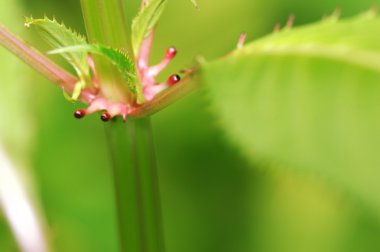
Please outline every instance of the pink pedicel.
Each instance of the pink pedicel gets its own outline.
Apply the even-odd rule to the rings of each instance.
[[[145,86],[143,89],[144,96],[146,100],[150,101],[151,100],[159,93],[163,91],[169,87],[174,85],[178,83],[181,79],[179,75],[178,74],[174,74],[170,76],[166,82],[162,83],[159,84],[155,83],[152,85]]]
[[[95,87],[97,88],[98,86],[99,80],[96,72],[94,60],[93,60],[92,56],[89,55],[87,59],[89,66],[93,74],[93,78],[92,81]]]
[[[146,100],[151,101],[159,93],[163,91],[173,85],[177,84],[180,80],[180,76],[176,74],[171,75],[166,82],[160,83],[156,81],[156,77],[165,69],[177,54],[177,50],[174,46],[167,49],[163,59],[159,64],[149,67],[148,64],[146,54],[143,50],[150,50],[149,46],[145,45],[142,49],[141,55],[143,55],[138,62],[140,62],[139,66],[145,66],[143,67],[139,67],[139,73],[142,80],[143,89],[143,93]]]
[[[143,89],[143,93],[146,100],[149,101],[153,99],[157,94],[168,88],[169,87],[165,84],[156,84],[158,85],[153,85],[144,87]]]
[[[102,115],[101,116],[101,120],[105,122],[109,121],[112,118],[119,115],[122,116],[124,121],[126,120],[126,116],[128,115],[131,110],[129,105],[127,105],[124,103],[119,103],[111,102],[107,100],[104,98],[96,98],[93,102],[92,101],[87,109],[79,109],[74,113],[74,117],[78,119],[80,119],[86,116],[87,115],[92,114],[99,111],[103,111]]]
[[[154,66],[148,67],[144,69],[139,70],[143,72],[143,76],[145,76],[154,80],[158,75],[161,72],[165,69],[176,55],[177,54],[177,50],[173,47],[172,47],[167,50],[163,59],[160,63]]]

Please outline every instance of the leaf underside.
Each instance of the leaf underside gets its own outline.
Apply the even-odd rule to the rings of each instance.
[[[349,191],[373,210],[380,217],[380,126],[380,35],[380,18],[376,17],[372,11],[351,19],[339,21],[329,19],[299,28],[281,31],[254,42],[220,60],[203,64],[202,69],[203,82],[207,85],[214,112],[218,114],[221,126],[227,133],[229,137],[251,161],[268,160],[302,171],[321,175],[339,187]]]

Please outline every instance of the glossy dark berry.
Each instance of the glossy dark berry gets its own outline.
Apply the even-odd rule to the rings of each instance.
[[[111,115],[107,112],[103,112],[101,115],[101,117],[100,117],[103,122],[107,122],[111,119]]]
[[[174,74],[172,75],[168,78],[167,83],[169,85],[174,85],[178,83],[181,79],[179,75],[178,74]]]
[[[171,59],[175,57],[177,53],[177,52],[176,48],[173,47],[169,48],[166,52],[166,58]]]
[[[74,112],[74,117],[78,119],[79,119],[83,118],[86,114],[85,110],[81,109],[79,109]]]

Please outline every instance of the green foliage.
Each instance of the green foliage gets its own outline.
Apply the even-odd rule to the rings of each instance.
[[[141,99],[143,98],[141,86],[138,83],[136,79],[135,68],[133,61],[130,58],[127,53],[123,52],[120,50],[109,47],[99,44],[92,45],[86,44],[88,45],[81,45],[61,48],[48,52],[51,54],[61,54],[77,52],[83,52],[95,54],[102,56],[106,58],[114,65],[115,65],[122,75],[127,83],[129,88],[133,93],[137,95],[137,99]]]
[[[145,6],[143,6],[137,16],[133,19],[132,26],[132,45],[135,57],[138,57],[139,52],[140,54],[141,45],[145,38],[149,36],[152,32],[156,26],[165,8],[167,1],[165,0],[149,0]],[[198,10],[199,6],[196,0],[190,0],[193,5],[194,5]]]
[[[163,197],[164,223],[167,251],[196,252],[244,252],[248,251],[335,252],[379,251],[379,225],[369,212],[361,213],[362,208],[349,198],[334,191],[333,183],[323,184],[325,180],[302,175],[298,176],[293,171],[284,172],[274,169],[250,167],[224,139],[219,130],[214,127],[214,118],[207,109],[209,104],[202,99],[203,95],[198,92],[153,116],[155,141],[159,163],[160,190]],[[44,204],[42,209],[48,217],[48,234],[52,241],[53,251],[118,251],[115,219],[114,192],[104,136],[104,129],[95,116],[79,122],[71,119],[72,107],[62,100],[60,92],[36,75],[28,74],[16,58],[3,51],[1,64],[2,80],[0,101],[5,117],[0,123],[8,129],[1,134],[14,142],[16,158],[21,158],[19,142],[25,140],[24,134],[29,134],[37,138],[33,143],[33,174],[36,179],[37,187]],[[326,12],[338,6],[342,7],[343,15],[351,15],[373,4],[373,0],[289,1],[240,0],[230,5],[221,5],[219,0],[201,1],[202,12],[197,13],[190,9],[182,11],[186,1],[171,1],[167,16],[172,22],[162,22],[161,30],[166,36],[155,40],[155,48],[165,48],[168,43],[174,43],[181,51],[181,56],[171,66],[174,71],[186,67],[195,55],[201,54],[209,58],[218,57],[234,44],[241,31],[247,31],[248,36],[258,36],[269,31],[275,22],[285,21],[289,13],[295,13],[298,24],[318,19]],[[17,34],[24,35],[14,30],[20,27],[18,17],[30,12],[35,16],[50,12],[80,27],[84,20],[78,14],[79,1],[37,0],[33,1],[3,1],[0,18],[4,24]],[[94,17],[91,23],[98,22],[107,33],[103,36],[111,42],[89,37],[91,43],[101,43],[117,48],[126,47],[127,43],[111,43],[113,38],[122,38],[123,29],[113,22]],[[117,11],[108,6],[113,0],[91,1],[98,8],[117,16]],[[5,230],[1,230],[0,251],[17,251],[15,247],[7,248],[8,235]],[[26,10],[11,13],[8,7],[17,3],[27,4]],[[162,56],[160,50],[153,50],[152,61],[159,61]],[[128,6],[126,17],[132,16],[135,8]],[[97,71],[101,70],[99,60],[109,61],[103,57],[97,57]],[[38,113],[32,113],[37,102],[41,105]],[[234,80],[228,84],[231,91],[235,89]],[[293,70],[291,65],[289,71],[296,71],[303,77],[302,69]],[[138,1],[122,1],[136,6]],[[108,78],[110,69],[105,69],[104,73]],[[215,78],[223,72],[219,72],[209,78]],[[95,11],[89,10],[86,15],[91,15]],[[37,96],[47,99],[32,99]],[[86,28],[92,28],[88,21]],[[117,74],[119,70],[111,66]],[[335,68],[337,63],[330,65]]]
[[[30,18],[26,17],[25,26],[29,27],[32,25],[36,27],[44,39],[48,42],[50,46],[54,48],[58,48],[77,45],[86,45],[86,40],[85,38],[69,28],[66,27],[63,23],[59,23],[54,19],[50,19],[46,17],[42,19],[38,19]],[[73,67],[76,71],[79,77],[79,81],[77,83],[71,96],[65,94],[66,98],[71,101],[76,101],[79,97],[82,91],[85,87],[91,83],[91,80],[87,58],[88,56],[87,52],[66,52],[61,54]]]
[[[138,14],[134,19],[132,23],[132,45],[135,57],[137,57],[140,51],[141,45],[145,38],[150,35],[152,31],[155,27],[159,19],[163,12],[166,5],[167,0],[152,0],[147,3],[147,5],[142,8]]]
[[[380,140],[380,84],[380,37],[377,32],[380,28],[380,18],[375,17],[372,11],[354,18],[337,22],[330,18],[318,23],[295,29],[287,29],[258,40],[220,60],[202,65],[203,82],[209,86],[209,94],[213,104],[214,111],[219,115],[221,124],[233,142],[240,147],[244,154],[253,162],[262,159],[302,171],[315,173],[326,177],[340,187],[345,189],[364,202],[380,217],[380,202],[378,177],[380,177],[380,156],[378,152]]]
[[[46,17],[42,19],[36,19],[27,17],[25,23],[25,27],[35,26],[38,30],[44,39],[49,43],[51,47],[55,48],[59,48],[77,45],[84,45],[87,43],[85,38],[69,28],[66,27],[63,23],[59,23],[54,19],[50,19]],[[83,52],[66,52],[61,55],[75,68],[75,69],[80,77],[84,77],[89,75],[89,67],[87,61],[87,54],[84,50]]]

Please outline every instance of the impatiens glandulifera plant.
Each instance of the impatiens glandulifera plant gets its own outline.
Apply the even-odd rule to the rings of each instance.
[[[162,62],[155,66],[149,66],[149,57],[153,41],[155,28],[166,4],[165,0],[143,0],[140,11],[129,29],[124,19],[122,0],[81,0],[87,34],[87,40],[54,20],[26,18],[26,27],[36,27],[53,48],[48,54],[61,54],[74,68],[78,77],[72,76],[41,53],[27,45],[4,28],[0,26],[0,43],[62,88],[69,100],[74,101],[79,100],[89,107],[75,111],[74,116],[78,118],[100,111],[102,121],[112,121],[106,127],[110,152],[113,161],[121,246],[121,251],[145,251],[150,252],[165,251],[161,224],[157,180],[149,116],[201,85],[206,87],[215,112],[219,115],[221,124],[233,141],[254,164],[259,159],[274,161],[280,167],[288,167],[297,170],[309,170],[328,178],[340,187],[354,195],[380,217],[380,199],[377,192],[380,160],[378,153],[380,149],[379,118],[380,37],[376,32],[380,27],[380,20],[373,10],[351,19],[339,21],[337,13],[317,23],[299,28],[291,28],[294,18],[290,18],[285,28],[281,29],[276,25],[274,34],[244,46],[245,34],[238,41],[238,49],[219,60],[201,63],[182,72],[184,79],[175,73],[163,83],[157,83],[156,77],[169,63],[177,53],[173,47],[168,49]],[[125,122],[118,120],[119,115]]]
[[[161,63],[152,67],[148,64],[156,26],[166,4],[166,0],[142,0],[141,9],[132,23],[131,36],[127,36],[128,27],[124,19],[122,1],[116,0],[81,0],[87,34],[87,39],[55,20],[45,17],[41,19],[25,18],[25,28],[36,28],[52,48],[47,54],[61,54],[76,71],[76,77],[71,74],[50,60],[42,53],[31,47],[0,25],[0,43],[27,63],[62,88],[66,98],[71,101],[79,101],[89,106],[84,109],[78,109],[73,115],[78,118],[100,111],[100,119],[106,122],[113,119],[110,125],[106,128],[111,156],[114,166],[114,176],[118,214],[121,251],[164,251],[163,234],[161,224],[158,184],[154,156],[150,122],[148,116],[166,106],[190,91],[196,86],[190,81],[192,70],[182,70],[185,77],[179,89],[181,77],[177,74],[170,75],[164,83],[157,83],[156,77],[167,66],[177,53],[173,46],[168,49]],[[120,115],[124,123],[117,120]]]

